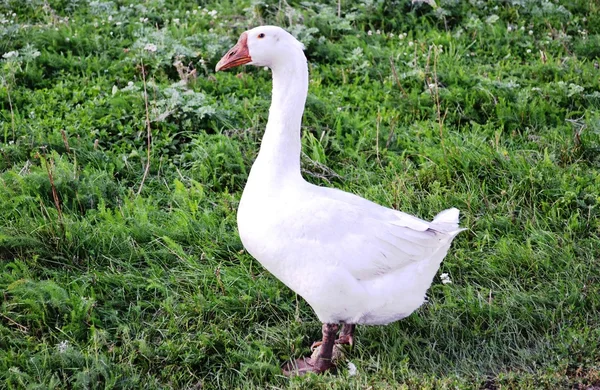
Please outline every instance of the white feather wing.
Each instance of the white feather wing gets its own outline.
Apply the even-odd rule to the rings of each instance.
[[[317,187],[322,190],[313,193],[313,198],[298,199],[293,208],[295,216],[289,216],[288,221],[296,221],[294,228],[308,247],[318,248],[313,255],[325,263],[340,266],[358,280],[368,280],[402,268],[411,263],[429,259],[439,248],[444,246],[462,229],[458,229],[458,210],[450,209],[438,214],[445,217],[438,221],[428,222],[404,213],[389,209],[354,195],[329,188]]]

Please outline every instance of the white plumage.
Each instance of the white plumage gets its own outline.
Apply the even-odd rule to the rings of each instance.
[[[236,46],[217,64],[217,70],[230,67],[227,63],[247,52],[244,63],[271,67],[273,75],[272,103],[259,154],[251,170],[238,210],[238,228],[244,247],[269,271],[308,302],[323,324],[385,324],[406,317],[421,305],[436,273],[454,238],[461,230],[458,225],[459,211],[454,208],[443,211],[429,222],[399,211],[387,208],[352,194],[335,189],[316,186],[305,181],[300,174],[300,155],[301,151],[300,128],[308,87],[308,68],[301,44],[291,35],[279,27],[263,26],[245,32]]]
[[[262,172],[253,168],[238,211],[238,227],[244,247],[273,274],[307,301],[323,323],[384,324],[406,317],[424,302],[426,291],[446,254],[454,237],[462,230],[458,228],[458,209],[450,209],[443,212],[432,222],[427,222],[406,214],[380,206],[357,196],[333,189],[315,186],[302,180],[296,180],[271,188],[254,184],[251,177]]]

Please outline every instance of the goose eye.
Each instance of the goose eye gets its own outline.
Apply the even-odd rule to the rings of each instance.
[[[258,33],[258,38],[261,39],[265,37],[265,34],[264,33],[260,33],[259,35]]]

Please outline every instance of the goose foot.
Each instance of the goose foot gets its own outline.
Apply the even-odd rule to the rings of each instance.
[[[283,368],[283,372],[285,376],[289,377],[296,376],[302,376],[308,373],[320,374],[326,371],[331,368],[333,364],[317,366],[315,359],[304,357],[287,363]]]
[[[301,358],[287,364],[283,368],[283,374],[289,377],[291,376],[302,375],[311,372],[318,374],[325,372],[334,367],[333,360],[333,349],[335,342],[335,337],[339,328],[337,324],[323,324],[322,331],[322,341],[319,350],[314,353],[312,357],[308,358]]]

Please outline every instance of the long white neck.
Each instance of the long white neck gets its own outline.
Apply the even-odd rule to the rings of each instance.
[[[302,51],[294,51],[286,59],[272,68],[273,82],[272,99],[267,126],[263,137],[259,154],[252,169],[260,170],[261,175],[269,175],[271,180],[278,181],[292,179],[301,179],[300,166],[301,142],[301,122],[308,90],[308,68],[305,56]]]

